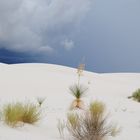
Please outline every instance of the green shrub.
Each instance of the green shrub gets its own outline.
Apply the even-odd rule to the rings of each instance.
[[[38,107],[35,105],[31,103],[27,103],[23,104],[23,103],[18,102],[16,103],[9,103],[5,105],[4,105],[2,113],[3,119],[5,123],[13,127],[17,126],[20,122],[25,123],[33,124],[39,120],[40,118],[40,116],[41,112],[40,112]]]
[[[101,102],[97,101],[92,103],[91,103],[89,107],[89,110],[86,111],[81,114],[76,114],[76,115],[72,113],[69,117],[68,115],[67,129],[69,133],[72,137],[75,140],[102,140],[108,136],[115,136],[119,130],[115,125],[109,123],[108,118],[109,120],[109,116],[105,114],[105,105]]]
[[[135,100],[139,102],[140,102],[140,89],[137,89],[133,94],[131,97]]]

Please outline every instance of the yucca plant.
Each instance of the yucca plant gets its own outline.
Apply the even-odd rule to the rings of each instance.
[[[46,99],[45,97],[37,97],[36,99],[40,107],[41,107],[44,102]]]
[[[39,121],[41,113],[38,107],[34,104],[29,102],[24,104],[25,103],[16,102],[18,103],[9,103],[5,105],[4,106],[2,111],[2,115],[4,122],[10,126],[14,127],[18,126],[18,124],[22,122],[22,123],[26,123],[33,124],[38,121]]]
[[[84,105],[84,102],[80,99],[83,97],[84,97],[88,89],[88,88],[82,85],[78,85],[76,84],[74,85],[69,88],[70,92],[76,99],[72,102],[71,109],[77,108],[82,109]]]

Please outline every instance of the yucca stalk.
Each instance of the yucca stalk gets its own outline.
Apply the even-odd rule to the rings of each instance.
[[[78,86],[80,83],[80,77],[81,77],[85,67],[85,64],[80,64],[77,69],[78,79]]]

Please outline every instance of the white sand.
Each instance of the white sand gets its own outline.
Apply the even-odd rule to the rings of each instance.
[[[44,111],[43,114],[43,119],[38,124],[34,125],[27,125],[27,124],[22,127],[16,128],[11,128],[0,121],[0,140],[60,140],[59,134],[57,128],[57,120],[64,118],[67,111],[71,102],[73,101],[73,97],[69,93],[69,86],[70,86],[77,82],[77,70],[75,69],[62,66],[47,64],[20,64],[12,65],[0,64],[0,103],[1,107],[5,102],[14,101],[30,99],[31,101],[35,101],[36,97],[46,97],[46,100],[43,106]],[[140,103],[127,98],[129,96],[138,88],[140,88],[140,74],[132,73],[124,73],[104,74],[100,74],[89,72],[84,72],[81,78],[81,83],[88,86],[89,90],[87,96],[83,99],[87,105],[91,101],[97,99],[103,101],[107,106],[111,119],[115,121],[122,129],[121,133],[116,137],[108,139],[111,140],[140,140]]]

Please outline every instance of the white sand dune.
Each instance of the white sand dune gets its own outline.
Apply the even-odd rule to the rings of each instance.
[[[23,100],[29,99],[35,101],[36,97],[46,97],[46,100],[43,106],[44,111],[44,115],[42,121],[35,125],[27,125],[27,124],[22,127],[16,128],[11,128],[3,123],[1,120],[0,125],[0,140],[60,140],[59,134],[57,128],[57,120],[65,117],[67,111],[71,102],[73,101],[73,97],[69,93],[69,86],[77,82],[77,70],[72,68],[57,65],[47,64],[16,64],[12,65],[0,64],[0,103],[1,107],[5,102]],[[137,89],[140,88],[140,74],[136,73],[120,73],[100,74],[84,71],[83,75],[80,82],[85,85],[88,86],[89,90],[87,96],[83,99],[87,105],[91,101],[97,99],[103,101],[107,106],[111,119],[115,121],[122,128],[121,132],[118,136],[113,138],[109,138],[109,140],[140,140],[140,103],[127,98],[129,96]]]

